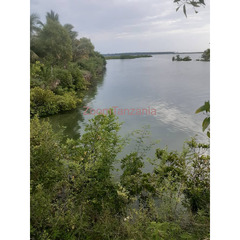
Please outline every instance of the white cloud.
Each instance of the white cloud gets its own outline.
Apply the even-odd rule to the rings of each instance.
[[[188,8],[188,18],[185,17],[182,11],[175,12],[176,6],[172,0],[79,0],[31,0],[31,12],[37,12],[43,19],[47,11],[53,10],[59,14],[61,23],[71,23],[79,33],[79,37],[86,36],[91,38],[97,50],[103,53],[110,52],[119,52],[125,49],[129,51],[168,51],[170,50],[175,51],[176,45],[179,51],[201,51],[208,47],[209,41],[209,1],[207,1],[207,7],[199,9],[199,13],[196,15],[192,9]]]

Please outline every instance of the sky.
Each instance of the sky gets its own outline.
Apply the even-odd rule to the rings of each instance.
[[[186,18],[181,9],[176,12],[177,5],[173,3],[173,0],[31,0],[30,5],[31,13],[37,13],[40,17],[42,22],[45,22],[45,15],[52,10],[59,14],[60,24],[70,23],[78,33],[78,38],[85,37],[90,38],[96,50],[103,54],[111,53],[130,52],[148,52],[171,51],[182,52],[203,51],[210,47],[210,4],[209,0],[205,0],[206,6],[198,8],[198,13],[196,14],[191,6],[187,7],[187,11],[188,17]]]

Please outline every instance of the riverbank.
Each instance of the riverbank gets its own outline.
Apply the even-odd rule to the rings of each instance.
[[[94,76],[88,71],[84,70],[85,76],[79,68],[74,69],[79,72],[79,78],[74,78],[74,73],[67,70],[62,70],[69,76],[63,76],[64,78],[60,80],[57,77],[50,85],[40,84],[36,85],[30,89],[30,109],[31,117],[37,114],[40,117],[44,117],[56,114],[74,109],[76,109],[79,104],[82,103],[82,100],[88,88],[91,87],[93,81],[97,81],[95,79],[100,77],[103,73],[105,69],[105,64],[101,73],[94,74]],[[62,87],[61,83],[70,79],[70,86]],[[76,80],[81,80],[77,82]]]
[[[93,80],[104,73],[106,64],[106,61],[103,55],[93,49],[95,48],[90,39],[84,37],[77,39],[77,33],[73,29],[74,27],[70,24],[62,25],[59,21],[58,14],[56,18],[49,17],[54,15],[54,12],[46,16],[46,24],[40,24],[37,15],[31,15],[31,27],[30,50],[30,105],[31,117],[37,115],[41,117],[47,116],[74,109],[82,102],[82,96],[79,96],[77,93],[85,91],[91,85]]]

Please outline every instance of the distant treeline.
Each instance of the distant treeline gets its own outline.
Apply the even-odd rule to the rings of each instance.
[[[127,55],[121,54],[123,55],[108,56],[105,57],[106,60],[113,59],[130,59],[141,58],[152,57],[152,55]]]
[[[131,55],[135,56],[144,55],[155,55],[170,54],[201,54],[204,52],[173,52],[167,51],[169,52],[135,52],[119,53],[103,54],[104,57],[118,56],[123,55]]]
[[[196,59],[196,61],[202,61],[209,62],[210,60],[210,49],[208,49],[204,51],[201,56],[201,59]],[[190,56],[180,57],[179,53],[178,55],[172,57],[172,61],[192,61],[191,57]]]

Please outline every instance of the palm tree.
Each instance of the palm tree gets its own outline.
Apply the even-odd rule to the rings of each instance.
[[[68,32],[70,37],[71,37],[71,38],[73,42],[74,38],[75,40],[78,34],[76,31],[72,31],[72,28],[73,30],[74,26],[70,24],[65,24],[64,27]]]
[[[39,30],[40,32],[42,25],[43,27],[43,23],[40,20],[39,16],[36,14],[34,13],[30,15],[30,35],[31,37],[38,33],[39,33]]]
[[[56,15],[55,12],[51,10],[50,14],[49,12],[47,12],[46,19],[47,21],[50,20],[54,21],[59,22],[59,16],[56,12]]]

